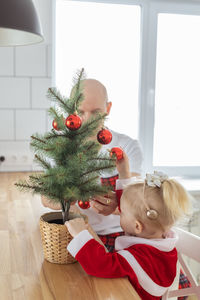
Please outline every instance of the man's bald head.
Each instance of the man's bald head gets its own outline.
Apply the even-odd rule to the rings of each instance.
[[[99,81],[95,79],[84,79],[82,80],[81,81],[81,85],[82,91],[85,97],[89,94],[90,95],[97,95],[102,98],[102,101],[108,101],[108,97],[106,87]],[[76,85],[72,88],[70,95],[70,97],[72,97],[75,91]]]
[[[84,121],[88,120],[91,116],[96,114],[97,113],[105,113],[109,114],[112,103],[108,101],[107,91],[104,85],[99,81],[95,79],[85,79],[81,81],[81,87],[84,98],[79,107],[79,111],[82,117],[83,121]],[[72,97],[75,90],[76,86],[72,88],[71,94],[70,96]]]
[[[108,100],[107,90],[106,89],[104,85],[99,81],[95,79],[84,79],[83,81],[82,79],[83,89],[83,93],[85,94],[89,94],[96,95],[98,94],[102,99],[103,100],[107,102]]]

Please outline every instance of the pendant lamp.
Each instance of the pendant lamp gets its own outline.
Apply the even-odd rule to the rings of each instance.
[[[43,41],[42,32],[39,19],[34,5],[32,0],[0,0],[0,46],[16,46],[33,44],[38,43]]]

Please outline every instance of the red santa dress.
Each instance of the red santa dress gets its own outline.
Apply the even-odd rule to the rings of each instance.
[[[116,252],[112,253],[106,253],[104,246],[100,245],[90,234],[87,230],[83,230],[70,242],[67,248],[70,253],[77,259],[87,273],[94,276],[106,278],[112,278],[127,277],[141,298],[143,300],[160,299],[167,289],[173,282],[176,275],[177,252],[175,246],[178,238],[173,230],[169,232],[165,239],[146,239],[133,236],[121,236],[116,238],[115,245]]]

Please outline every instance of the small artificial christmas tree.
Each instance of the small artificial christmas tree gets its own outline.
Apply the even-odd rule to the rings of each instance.
[[[48,97],[58,105],[49,109],[49,113],[53,119],[52,130],[44,135],[38,134],[32,135],[31,147],[34,149],[36,161],[42,166],[44,172],[31,175],[28,180],[19,181],[16,185],[23,191],[31,190],[36,193],[46,196],[52,201],[61,203],[63,223],[69,219],[69,214],[70,204],[77,200],[81,200],[83,204],[91,197],[95,195],[103,195],[107,193],[110,188],[107,186],[101,186],[98,179],[102,170],[112,170],[115,165],[115,159],[110,157],[108,153],[104,154],[99,153],[100,144],[92,138],[105,119],[106,115],[99,114],[91,118],[86,122],[82,123],[81,119],[78,115],[79,111],[79,104],[83,101],[82,86],[84,75],[84,70],[82,69],[75,79],[72,96],[69,98],[62,96],[56,88],[49,88],[48,93]]]

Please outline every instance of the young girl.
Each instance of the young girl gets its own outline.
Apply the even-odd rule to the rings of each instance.
[[[149,174],[143,182],[130,178],[128,162],[126,155],[124,155],[124,159],[117,163],[120,178],[117,182],[118,195],[120,194],[119,189],[124,188],[120,203],[120,224],[126,235],[115,238],[115,253],[107,253],[104,247],[97,242],[87,230],[87,226],[81,218],[72,220],[65,223],[69,231],[74,238],[69,244],[67,248],[70,253],[76,258],[88,274],[100,277],[109,278],[123,277],[127,276],[139,295],[143,300],[160,299],[170,285],[172,284],[176,274],[177,252],[175,246],[178,238],[173,230],[171,229],[174,224],[183,214],[188,212],[189,204],[189,196],[183,187],[177,182],[160,173]]]

